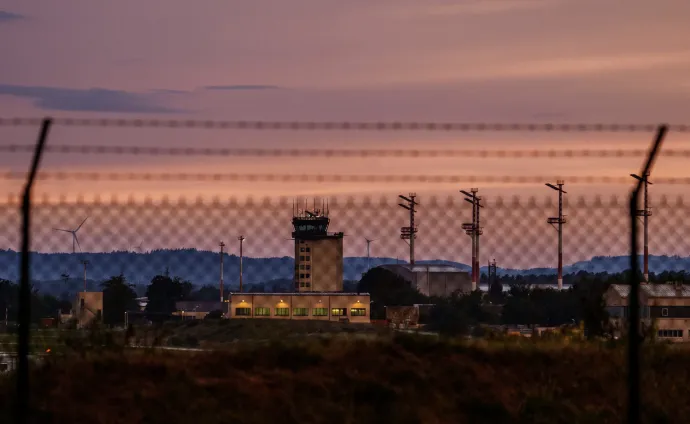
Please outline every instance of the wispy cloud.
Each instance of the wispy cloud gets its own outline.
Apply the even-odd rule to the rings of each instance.
[[[55,87],[8,85],[0,84],[0,94],[33,99],[36,106],[46,110],[81,111],[108,112],[133,113],[172,113],[180,111],[157,104],[150,95],[139,93],[133,93],[117,90],[111,90],[99,88],[83,89],[59,88]]]
[[[0,11],[0,23],[6,22],[10,22],[24,19],[26,18],[22,15],[14,13],[1,10]]]
[[[235,90],[239,91],[244,90],[268,90],[281,89],[281,87],[273,85],[255,85],[250,84],[246,85],[215,85],[203,87],[207,90],[226,90],[230,91]]]
[[[462,2],[457,4],[435,5],[429,6],[425,8],[427,15],[440,16],[469,15],[477,15],[498,14],[522,10],[539,9],[552,6],[563,3],[563,0],[472,0]]]

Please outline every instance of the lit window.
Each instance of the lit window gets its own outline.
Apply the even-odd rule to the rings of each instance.
[[[294,308],[293,311],[293,316],[308,316],[308,308]]]
[[[314,308],[313,311],[313,316],[327,316],[327,308]]]
[[[262,307],[259,307],[255,308],[255,316],[270,316],[270,308]]]
[[[278,316],[289,316],[289,308],[276,308],[275,311],[275,315]]]
[[[301,247],[300,250],[300,252],[305,252],[305,248],[303,247]]]
[[[351,316],[366,316],[366,309],[364,308],[352,308],[351,311]]]
[[[250,316],[251,314],[251,308],[236,308],[235,311],[235,315],[238,316]]]
[[[334,316],[345,316],[347,315],[347,311],[346,308],[332,308],[331,311],[331,315]]]

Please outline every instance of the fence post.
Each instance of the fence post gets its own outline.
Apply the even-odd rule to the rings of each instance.
[[[27,423],[29,410],[29,365],[28,361],[31,311],[30,266],[30,240],[31,196],[32,187],[36,177],[49,129],[53,120],[45,117],[42,124],[30,169],[24,190],[21,211],[22,220],[20,276],[18,319],[18,355],[17,378],[17,403],[16,407],[17,423]]]
[[[640,420],[640,343],[641,339],[640,335],[639,276],[638,246],[637,237],[637,214],[639,194],[643,187],[643,183],[640,179],[631,193],[629,209],[631,224],[630,278],[628,336],[628,408],[627,415],[629,424],[638,424]],[[656,136],[648,153],[641,175],[645,176],[649,172],[658,153],[668,128],[666,125],[660,125],[657,130]]]

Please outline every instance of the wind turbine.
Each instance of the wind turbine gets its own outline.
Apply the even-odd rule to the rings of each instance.
[[[364,237],[365,240],[367,244],[367,271],[371,270],[370,269],[370,244],[378,239],[369,239],[366,237]]]
[[[76,229],[72,230],[54,228],[55,231],[60,231],[64,232],[71,233],[73,237],[73,253],[77,252],[76,251],[76,246],[79,246],[81,253],[81,248],[76,234],[80,228],[81,228],[88,218],[88,215],[84,220]]]

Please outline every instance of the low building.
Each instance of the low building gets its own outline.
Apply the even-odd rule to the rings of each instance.
[[[227,314],[228,307],[228,303],[217,301],[181,301],[176,303],[176,312],[173,313],[174,316],[179,316],[183,319],[204,319],[210,312],[219,311],[224,315]]]
[[[640,284],[640,318],[643,332],[653,331],[656,339],[677,342],[690,341],[690,286],[679,283],[671,283],[667,284]],[[628,310],[630,287],[626,285],[612,284],[604,295],[606,307],[613,330],[614,336],[621,336],[625,330],[629,314]]]
[[[409,283],[412,287],[416,287],[419,292],[427,296],[447,297],[457,292],[460,293],[467,293],[471,292],[472,288],[470,272],[448,265],[435,265],[417,264],[413,265],[405,264],[391,264],[378,266],[381,268],[391,271]]]
[[[231,293],[229,302],[230,308],[229,317],[241,319],[276,319],[309,320],[342,321],[356,323],[370,323],[370,295],[365,293],[325,292],[317,293],[295,292],[293,293]]]
[[[103,292],[78,292],[76,298],[74,306],[72,310],[72,318],[76,320],[77,328],[82,328],[94,322],[102,322],[103,310]]]
[[[421,325],[425,324],[425,321],[434,305],[432,304],[415,304],[410,306],[386,306],[386,321],[388,325],[394,328],[417,328]]]

